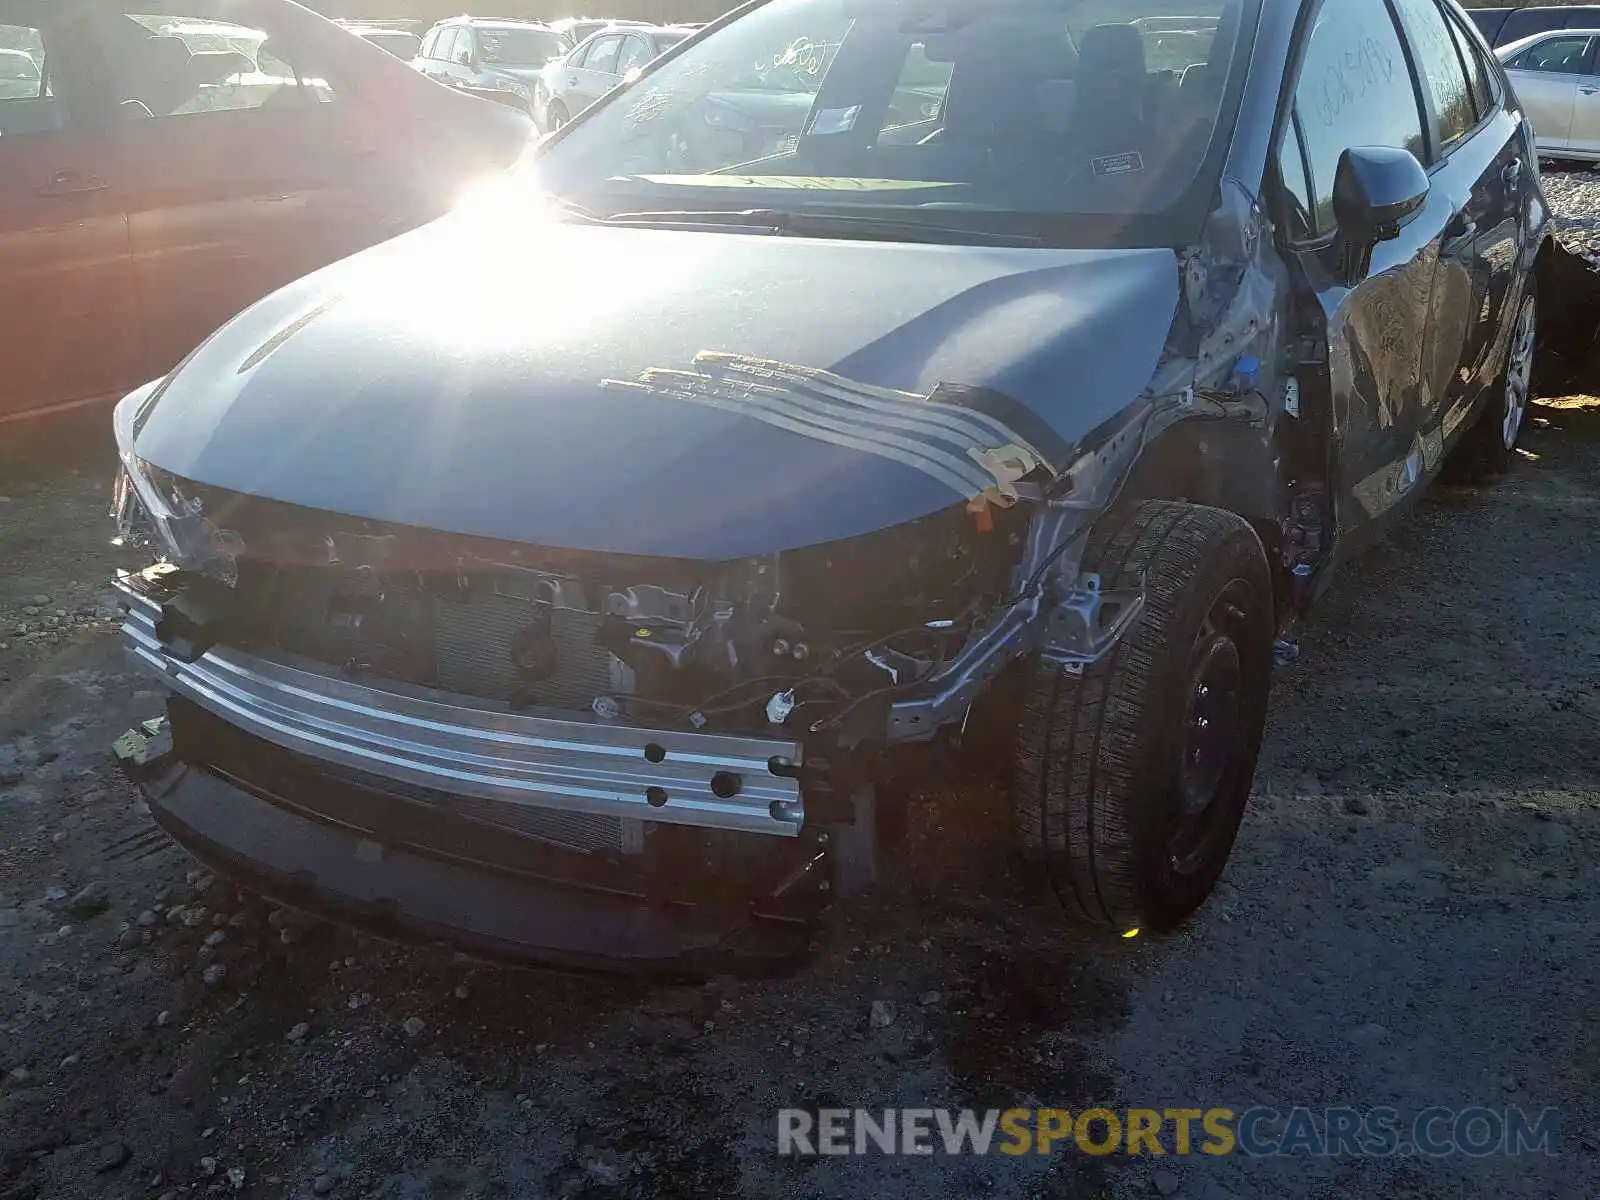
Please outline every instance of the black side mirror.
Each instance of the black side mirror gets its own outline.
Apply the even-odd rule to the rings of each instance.
[[[1414,155],[1404,150],[1382,147],[1355,147],[1344,150],[1337,166],[1333,192],[1334,214],[1342,242],[1342,273],[1345,286],[1354,287],[1368,275],[1375,245],[1395,238],[1424,206],[1431,186],[1428,176]]]
[[[1333,193],[1333,205],[1338,228],[1348,242],[1368,247],[1397,237],[1402,229],[1423,208],[1431,187],[1429,178],[1416,157],[1406,150],[1382,147],[1355,147],[1344,150],[1337,167]]]

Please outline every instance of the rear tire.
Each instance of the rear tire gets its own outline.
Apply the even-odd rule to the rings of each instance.
[[[1538,293],[1531,276],[1518,308],[1504,366],[1481,416],[1457,446],[1448,465],[1450,476],[1459,482],[1488,484],[1506,473],[1514,461],[1517,443],[1533,398],[1532,376],[1534,355],[1537,344]]]
[[[1271,674],[1275,600],[1261,540],[1243,519],[1224,510],[1168,501],[1148,501],[1090,540],[1086,561],[1109,591],[1145,587],[1146,610],[1106,659],[1076,676],[1040,659],[1026,693],[1016,756],[1014,812],[1018,837],[1025,854],[1040,861],[1069,916],[1083,924],[1116,931],[1173,929],[1210,895],[1227,861],[1248,799],[1263,732]]]

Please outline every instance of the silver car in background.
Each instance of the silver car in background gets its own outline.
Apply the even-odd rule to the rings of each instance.
[[[507,103],[532,115],[532,87],[545,63],[562,56],[566,47],[557,31],[540,23],[460,17],[437,23],[423,39],[413,66],[425,75],[458,90]]]
[[[680,26],[615,25],[593,34],[562,58],[548,64],[534,84],[531,113],[539,130],[549,132],[558,128],[670,48],[692,35],[695,30]]]
[[[1600,67],[1596,61],[1600,48],[1600,30],[1565,29],[1540,33],[1500,47],[1496,51],[1533,127],[1537,152],[1544,156],[1600,161]]]

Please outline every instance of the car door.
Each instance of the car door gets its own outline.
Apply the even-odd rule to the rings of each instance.
[[[459,87],[470,89],[483,87],[479,63],[478,44],[475,30],[470,26],[460,26],[453,44],[450,68],[451,80]]]
[[[437,81],[448,86],[454,86],[456,82],[455,74],[454,51],[461,32],[461,26],[446,26],[441,31],[429,62],[428,74]]]
[[[353,99],[319,67],[314,54],[266,30],[255,60],[240,53],[190,53],[184,41],[170,33],[174,21],[200,28],[218,12],[208,0],[185,0],[180,15],[168,4],[151,4],[155,14],[131,6],[140,0],[92,9],[109,82],[128,117],[120,124],[115,179],[127,211],[129,243],[145,322],[149,375],[166,372],[212,330],[267,293],[384,235],[371,225],[371,207],[358,202],[378,147],[362,133]]]
[[[573,102],[570,106],[573,116],[597,100],[617,82],[616,66],[623,38],[620,34],[598,36],[591,45],[583,61],[583,65],[569,72],[568,85]]]
[[[453,38],[453,28],[448,26],[435,26],[425,37],[419,54],[413,65],[422,73],[430,78],[438,79],[440,74],[439,64],[441,56],[441,46],[448,44]]]
[[[1318,305],[1317,334],[1326,341],[1329,411],[1322,415],[1333,451],[1328,476],[1341,555],[1355,551],[1416,491],[1424,471],[1419,441],[1419,365],[1439,245],[1454,214],[1447,194],[1435,192],[1394,238],[1373,245],[1368,264],[1345,243],[1335,221],[1333,185],[1340,160],[1348,149],[1365,146],[1392,147],[1427,157],[1423,115],[1399,27],[1386,0],[1323,0],[1300,36],[1303,40],[1289,117],[1278,151],[1279,173],[1286,189],[1284,247]]]
[[[1572,120],[1568,145],[1570,150],[1586,157],[1600,157],[1600,38],[1592,38],[1579,75],[1574,78]]]
[[[49,24],[40,7],[0,2],[0,41],[27,49],[42,68],[28,88],[9,86],[0,100],[0,425],[22,416],[115,395],[142,381],[141,342],[126,219],[120,194],[111,183],[115,120],[82,85],[87,77],[83,56],[68,32]]]
[[[613,87],[636,76],[656,55],[655,49],[645,36],[638,34],[629,34],[624,39],[620,47],[615,67],[616,80],[612,85]]]
[[[1440,466],[1446,445],[1458,435],[1498,364],[1489,363],[1499,311],[1489,312],[1495,261],[1508,273],[1518,235],[1518,201],[1523,164],[1521,122],[1500,111],[1474,82],[1453,22],[1437,0],[1395,0],[1423,87],[1431,193],[1448,201],[1452,214],[1441,239],[1421,359],[1422,372],[1418,392],[1419,435],[1426,475]]]
[[[1555,151],[1568,149],[1571,144],[1574,109],[1579,84],[1593,68],[1594,39],[1584,34],[1552,34],[1517,54],[1507,65],[1519,98],[1533,126],[1537,143],[1541,149]]]

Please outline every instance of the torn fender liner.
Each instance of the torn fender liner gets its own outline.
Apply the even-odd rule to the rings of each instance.
[[[1058,472],[1066,449],[1057,435],[1037,420],[1030,422],[1055,453],[1049,458],[1024,435],[975,404],[955,404],[935,398],[943,392],[981,398],[982,391],[939,389],[931,396],[862,384],[827,371],[729,353],[703,351],[694,358],[694,370],[651,368],[636,382],[608,379],[602,382],[607,389],[635,391],[741,413],[778,428],[845,448],[864,451],[910,466],[948,486],[962,498],[971,500],[990,491],[1014,498],[1013,483],[1039,467]]]

